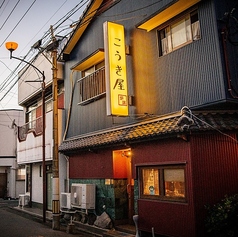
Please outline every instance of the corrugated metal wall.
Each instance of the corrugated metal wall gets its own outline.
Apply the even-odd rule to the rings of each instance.
[[[156,34],[156,29],[148,33],[140,31],[135,31],[133,37],[133,59],[135,71],[134,76],[136,92],[137,109],[138,113],[143,113],[149,110],[156,114],[163,114],[179,110],[185,105],[192,107],[192,106],[204,105],[225,99],[224,81],[223,76],[219,42],[218,39],[218,30],[216,26],[217,19],[211,1],[204,1],[198,5],[198,11],[201,28],[201,39],[196,41],[162,57],[159,57]],[[145,100],[142,95],[146,96]]]
[[[135,104],[130,107],[130,117],[126,118],[122,118],[106,116],[106,102],[105,98],[83,106],[78,105],[79,99],[79,88],[76,82],[81,76],[81,72],[75,72],[72,78],[76,84],[74,92],[71,117],[68,136],[72,136],[86,133],[126,123],[132,122],[141,115],[145,113],[156,115],[160,115],[178,111],[185,105],[190,107],[210,104],[219,101],[224,101],[226,97],[218,36],[216,25],[217,20],[211,1],[203,1],[198,5],[198,9],[202,35],[201,39],[160,58],[159,56],[157,42],[157,34],[156,29],[149,32],[135,28],[135,26],[147,17],[157,11],[163,6],[172,1],[163,1],[156,4],[151,4],[158,1],[145,1],[139,0],[130,2],[123,0],[118,3],[92,21],[86,30],[70,56],[71,60],[66,63],[66,78],[65,82],[66,110],[68,110],[71,92],[70,68],[77,63],[91,54],[99,48],[104,48],[103,35],[103,23],[106,21],[113,21],[125,25],[126,44],[130,46],[130,53],[127,57],[127,63],[129,95],[134,96],[135,100]]]
[[[75,179],[79,178],[84,179],[90,179],[97,178],[104,179],[113,178],[113,166],[112,151],[108,151],[98,150],[97,152],[91,151],[93,152],[87,151],[89,152],[82,153],[77,155],[77,154],[70,156],[70,168],[69,172],[70,176],[69,178],[71,179]]]
[[[192,171],[193,193],[196,212],[198,220],[197,232],[202,229],[203,222],[205,214],[206,214],[204,204],[213,204],[219,201],[224,198],[224,194],[232,194],[237,193],[238,187],[237,177],[238,167],[238,146],[236,142],[230,138],[226,136],[222,135],[210,135],[199,135],[192,137],[191,142],[191,163]],[[234,139],[236,134],[231,134]]]
[[[186,189],[187,201],[184,203],[164,201],[159,200],[139,199],[138,202],[139,226],[140,230],[143,230],[147,232],[151,232],[153,226],[155,233],[162,235],[169,236],[188,237],[195,236],[195,220],[194,213],[192,183],[191,176],[190,143],[178,138],[176,139],[172,139],[160,140],[148,143],[133,145],[132,150],[132,161],[135,168],[135,172],[134,177],[138,180],[136,173],[136,166],[157,165],[179,164],[184,163],[185,165]]]

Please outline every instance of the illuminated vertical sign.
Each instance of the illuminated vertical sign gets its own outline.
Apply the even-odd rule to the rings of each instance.
[[[107,115],[128,116],[128,90],[127,85],[126,64],[125,41],[124,30],[124,26],[122,25],[110,22],[104,22],[104,37],[105,59],[106,85],[107,103]]]

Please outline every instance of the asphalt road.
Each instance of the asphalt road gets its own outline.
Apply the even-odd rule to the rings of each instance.
[[[30,218],[23,215],[20,215],[10,208],[8,207],[12,206],[16,206],[15,201],[8,201],[0,200],[0,236],[3,237],[73,237],[71,236],[78,237],[88,237],[91,235],[81,234],[74,234],[74,235],[66,233],[66,228],[62,228],[61,230],[53,230],[49,224],[38,221],[33,218]]]

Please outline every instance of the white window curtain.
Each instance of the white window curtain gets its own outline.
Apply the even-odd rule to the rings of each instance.
[[[184,174],[184,169],[165,169],[164,172],[164,176],[165,182],[183,182],[185,181]]]
[[[187,42],[186,29],[186,27],[185,20],[183,20],[171,26],[171,32],[172,38],[173,48],[175,48]]]
[[[197,21],[192,24],[192,28],[193,40],[197,40],[201,38],[200,31],[200,26],[199,21]]]

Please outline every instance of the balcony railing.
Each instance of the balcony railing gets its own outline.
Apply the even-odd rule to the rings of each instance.
[[[18,137],[19,141],[25,141],[28,133],[33,132],[34,135],[37,136],[41,135],[43,130],[42,123],[42,117],[40,117],[35,120],[33,120],[29,122],[22,126],[18,127]]]
[[[79,104],[83,105],[91,102],[95,100],[100,98],[101,96],[105,95],[106,91],[105,72],[105,67],[102,67],[91,74],[78,80],[80,92],[80,99]]]

